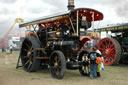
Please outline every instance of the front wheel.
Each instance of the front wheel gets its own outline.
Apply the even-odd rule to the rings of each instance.
[[[64,75],[66,68],[66,63],[64,54],[60,51],[55,51],[51,54],[50,61],[50,71],[53,78],[61,79],[65,76]]]
[[[82,61],[82,64],[79,68],[79,70],[80,74],[84,76],[88,76],[90,72],[90,62],[88,58],[88,52],[84,50],[82,52],[81,51],[78,59],[81,63]]]

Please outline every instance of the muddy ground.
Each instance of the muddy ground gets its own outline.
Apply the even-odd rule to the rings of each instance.
[[[18,50],[17,52],[13,52],[12,54],[1,53],[0,51],[0,85],[128,85],[128,65],[124,65],[110,66],[105,66],[105,71],[101,73],[101,78],[93,79],[89,79],[91,78],[81,76],[78,70],[66,70],[66,72],[64,78],[60,80],[54,79],[52,78],[50,74],[49,69],[44,69],[46,70],[40,69],[39,71],[32,73],[25,72],[22,67],[17,69],[16,68],[17,59],[19,54]]]

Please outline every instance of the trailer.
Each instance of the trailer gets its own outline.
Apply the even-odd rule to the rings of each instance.
[[[106,32],[108,36],[109,37],[106,37],[100,40],[99,44],[98,45],[99,50],[101,51],[102,55],[104,58],[104,65],[112,65],[122,63],[128,64],[128,23],[124,23],[126,24],[115,25],[117,26],[111,26],[103,28],[96,29],[96,31],[101,32],[99,33],[104,32]]]

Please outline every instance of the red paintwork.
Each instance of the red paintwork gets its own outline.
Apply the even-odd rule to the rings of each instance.
[[[87,36],[80,36],[81,47],[79,48],[82,48],[87,41],[91,40],[91,38]]]
[[[67,12],[67,15],[72,15],[73,15],[73,19],[76,19],[77,13],[77,11],[79,11],[79,15],[78,16],[80,21],[82,18],[82,16],[86,16],[87,21],[91,21],[89,22],[93,21],[93,18],[92,17],[94,12],[94,21],[98,21],[103,19],[103,14],[100,12],[93,9],[87,8],[77,8],[79,9],[75,9],[69,12],[69,14]],[[62,17],[61,15],[57,17],[61,17],[59,18],[54,20],[51,20],[41,23],[38,24],[43,24],[45,28],[49,28],[63,23],[65,24],[71,21],[69,21],[69,16],[66,16],[62,15]]]
[[[70,12],[74,14],[74,17],[76,17],[76,14],[78,10],[79,12],[79,19],[83,18],[82,17],[82,16],[86,16],[87,21],[93,21],[92,17],[94,12],[94,21],[98,21],[103,19],[103,14],[100,12],[96,10],[88,8],[78,8],[80,9],[76,9]]]
[[[115,47],[113,43],[110,39],[106,38],[104,39],[103,40],[99,42],[98,47],[98,48],[101,52],[103,57],[104,57],[104,65],[110,65],[115,61],[116,55],[115,57],[116,51]]]

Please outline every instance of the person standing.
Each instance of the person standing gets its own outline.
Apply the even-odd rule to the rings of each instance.
[[[12,53],[12,48],[13,48],[11,44],[9,48],[10,48],[10,53]]]
[[[97,72],[98,64],[96,62],[96,57],[101,57],[101,55],[95,51],[97,50],[94,46],[92,49],[92,52],[89,53],[88,57],[90,60],[90,78],[96,78],[97,76]]]
[[[101,76],[100,73],[101,72],[100,69],[97,69],[97,77],[100,77]],[[97,46],[95,46],[96,52],[100,54],[100,55],[102,55]],[[103,64],[104,60],[103,56],[101,56],[102,62]],[[98,64],[98,68],[101,68],[101,64]]]

